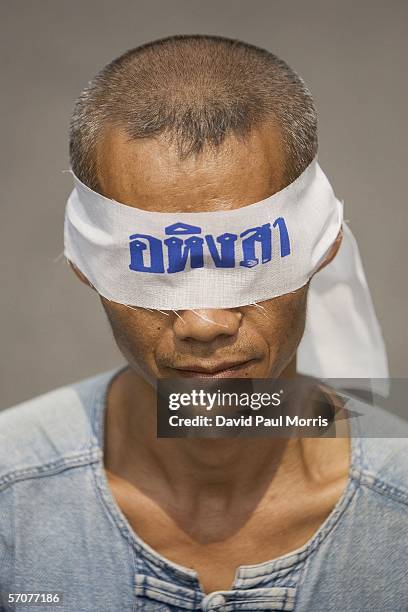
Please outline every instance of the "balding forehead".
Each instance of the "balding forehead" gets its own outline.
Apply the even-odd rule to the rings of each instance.
[[[98,182],[103,195],[125,204],[147,210],[168,212],[225,210],[237,208],[266,198],[285,186],[285,160],[279,130],[271,122],[255,129],[244,139],[232,135],[219,147],[206,147],[200,154],[181,159],[173,142],[164,135],[155,138],[131,140],[124,130],[116,128],[106,130],[97,147]]]

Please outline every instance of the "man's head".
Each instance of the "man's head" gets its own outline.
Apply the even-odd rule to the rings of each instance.
[[[215,37],[187,36],[162,40],[128,52],[110,64],[92,81],[77,103],[72,121],[70,150],[72,170],[87,186],[121,203],[150,211],[169,212],[196,212],[230,210],[264,199],[288,185],[310,164],[317,151],[316,115],[311,97],[303,82],[285,63],[266,51],[240,42]],[[162,313],[139,308],[134,309],[102,299],[118,345],[131,365],[137,365],[153,376],[175,376],[195,372],[208,373],[242,364],[233,371],[235,376],[276,377],[294,369],[296,349],[304,331],[307,291],[306,287],[255,306],[219,310],[182,311]]]

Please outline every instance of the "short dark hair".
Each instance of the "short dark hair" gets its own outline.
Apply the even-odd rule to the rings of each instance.
[[[268,51],[240,41],[216,36],[192,35],[179,35],[157,40],[128,51],[102,69],[83,91],[75,105],[70,128],[70,160],[73,171],[83,182],[95,190],[99,190],[96,169],[96,146],[99,136],[108,125],[122,127],[133,139],[153,137],[162,134],[169,136],[177,145],[181,158],[200,153],[206,145],[217,147],[231,133],[244,138],[256,126],[269,120],[278,125],[285,150],[285,167],[287,183],[293,181],[315,157],[317,150],[317,117],[312,97],[303,80],[282,60]]]

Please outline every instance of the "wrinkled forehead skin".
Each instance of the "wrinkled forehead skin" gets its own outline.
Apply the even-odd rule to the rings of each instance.
[[[155,212],[200,212],[232,210],[264,199],[285,187],[285,158],[279,130],[275,126],[268,124],[255,129],[244,139],[231,135],[217,148],[206,148],[199,154],[181,160],[175,143],[165,136],[149,139],[132,140],[122,129],[108,128],[99,140],[96,153],[98,182],[102,194],[124,204]]]

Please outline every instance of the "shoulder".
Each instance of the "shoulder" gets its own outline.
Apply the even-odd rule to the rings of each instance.
[[[48,471],[57,470],[60,466],[88,460],[99,446],[93,420],[93,411],[104,398],[107,385],[115,372],[108,372],[62,387],[0,412],[0,491],[15,481],[44,474]]]
[[[379,407],[364,405],[360,402],[353,407],[359,414],[359,439],[355,446],[358,450],[358,456],[356,460],[356,466],[361,484],[382,495],[403,505],[408,509],[408,422],[394,414]]]

